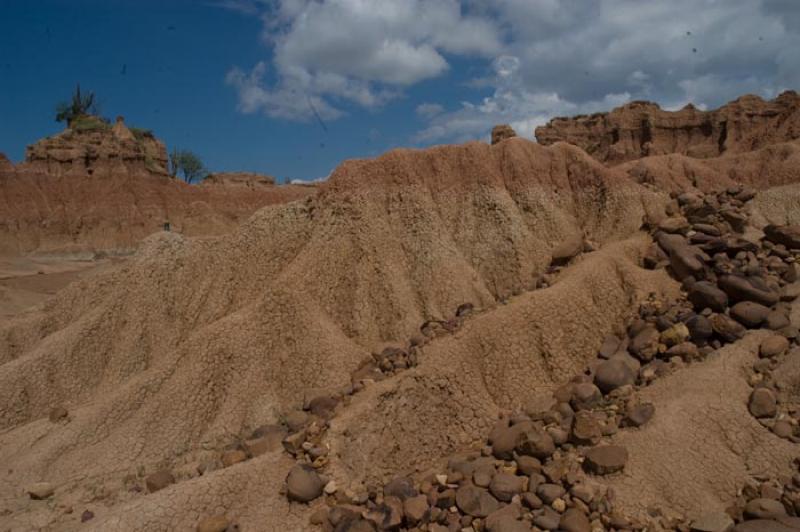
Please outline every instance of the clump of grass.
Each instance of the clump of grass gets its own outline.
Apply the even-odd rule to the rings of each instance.
[[[111,128],[110,124],[106,121],[99,117],[90,115],[83,115],[73,119],[69,126],[71,130],[78,132],[86,132],[107,130]]]
[[[148,129],[141,128],[135,127],[131,127],[130,130],[136,139],[136,140],[141,141],[145,139],[155,139],[154,134],[152,130]]]

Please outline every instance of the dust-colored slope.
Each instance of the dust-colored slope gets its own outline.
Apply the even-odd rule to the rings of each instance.
[[[163,229],[164,222],[170,222],[173,230],[189,235],[216,235],[228,232],[258,209],[266,205],[304,198],[315,193],[312,187],[283,186],[263,187],[256,189],[227,185],[190,186],[168,177],[155,175],[52,175],[21,168],[8,171],[0,171],[0,255],[17,255],[34,252],[42,254],[69,254],[90,255],[97,251],[128,252],[135,248],[141,239]]]
[[[641,399],[657,404],[657,414],[649,424],[640,429],[620,431],[613,442],[626,446],[632,453],[624,474],[609,481],[615,487],[620,507],[642,517],[651,508],[694,517],[712,511],[723,511],[735,498],[739,489],[753,476],[776,477],[785,474],[796,454],[796,445],[780,438],[758,423],[747,411],[747,400],[752,390],[747,381],[747,370],[758,357],[758,344],[767,335],[756,331],[737,343],[723,348],[702,364],[681,369],[641,391]]]
[[[649,272],[636,265],[648,242],[647,238],[639,237],[609,246],[601,251],[586,255],[581,262],[565,271],[553,287],[524,294],[504,306],[470,320],[461,332],[425,347],[422,363],[396,380],[381,383],[356,398],[345,414],[334,422],[333,451],[342,460],[333,464],[341,482],[384,482],[399,471],[424,470],[449,453],[481,444],[500,410],[551,402],[553,388],[579,373],[595,355],[602,338],[628,319],[649,291],[673,296],[678,287],[662,272]]]
[[[22,519],[36,507],[22,504],[21,485],[40,479],[57,484],[57,498],[89,500],[100,490],[98,503],[111,519],[117,505],[136,497],[153,502],[133,503],[168,507],[178,521],[155,520],[143,529],[158,529],[196,517],[197,501],[212,480],[191,481],[172,488],[177,495],[131,495],[123,479],[167,465],[192,471],[197,462],[244,430],[275,419],[315,388],[335,389],[348,383],[350,373],[372,348],[386,341],[405,341],[426,318],[448,316],[465,300],[490,309],[498,297],[523,291],[549,261],[550,251],[567,236],[581,231],[600,245],[631,236],[640,227],[646,208],[658,210],[665,198],[630,182],[625,175],[608,170],[571,146],[542,147],[518,138],[493,146],[474,144],[421,151],[400,150],[374,160],[344,163],[316,199],[265,208],[229,237],[194,241],[167,232],[149,238],[135,258],[113,271],[78,283],[58,295],[42,313],[17,319],[0,330],[0,404],[13,406],[0,410],[1,469],[12,468],[0,495],[8,506],[21,505],[13,519]],[[483,335],[488,343],[480,353],[502,353],[504,342],[530,346],[531,363],[519,362],[528,376],[549,367],[553,375],[531,383],[540,384],[573,369],[601,333],[575,322],[572,337],[537,336],[546,327],[526,324],[541,319],[549,331],[563,325],[531,309],[542,302],[531,301],[529,311],[512,320],[517,328]],[[577,317],[600,308],[609,314],[594,325],[609,328],[613,317],[628,311],[632,289],[645,286],[633,266],[615,266],[622,258],[606,257],[587,278],[551,300],[563,322],[573,304],[587,306]],[[484,375],[491,382],[474,415],[477,420],[513,398],[528,384],[513,372],[485,368],[470,371],[473,379]],[[68,406],[73,418],[66,426],[53,426],[42,418],[56,405]],[[280,497],[270,488],[284,472],[272,469],[260,492],[265,497]],[[426,458],[433,460],[445,447],[432,444]],[[273,517],[276,526],[291,526],[289,517]],[[121,508],[122,528],[134,518]],[[478,347],[482,340],[474,335],[467,345]],[[543,338],[553,345],[533,347]],[[55,518],[60,527],[70,518]]]
[[[707,159],[700,159],[678,154],[663,155],[647,157],[619,165],[615,168],[627,173],[637,182],[651,184],[661,190],[681,191],[694,187],[704,191],[720,190],[738,184],[744,184],[759,189],[765,189],[800,182],[800,140],[773,144],[753,151],[725,155]]]

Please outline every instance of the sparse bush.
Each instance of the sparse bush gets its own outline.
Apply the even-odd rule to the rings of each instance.
[[[179,173],[183,174],[183,179],[186,183],[190,184],[195,181],[204,179],[207,175],[207,171],[199,157],[191,151],[185,150],[181,150],[174,148],[170,155],[170,174],[175,178]]]
[[[80,85],[78,84],[75,91],[72,96],[70,102],[61,102],[56,107],[56,115],[55,120],[58,122],[66,122],[68,127],[72,127],[73,122],[79,118],[91,115],[96,114],[97,110],[94,92],[81,92]]]
[[[88,115],[83,115],[75,118],[70,122],[70,128],[74,131],[83,132],[107,130],[111,128],[111,125],[107,121],[100,117]]]
[[[146,138],[149,139],[155,139],[154,133],[150,129],[146,129],[134,127],[131,127],[130,130],[136,139],[140,141]]]

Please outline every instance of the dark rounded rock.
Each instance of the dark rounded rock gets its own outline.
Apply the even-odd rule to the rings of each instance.
[[[582,410],[591,409],[599,405],[602,400],[602,394],[600,390],[595,384],[585,382],[575,385],[572,389],[572,395],[570,403],[573,408],[577,411]]]
[[[756,388],[751,394],[748,405],[748,409],[753,416],[757,418],[767,418],[774,417],[777,413],[777,400],[775,394],[767,388]]]
[[[586,451],[584,465],[588,472],[600,475],[604,475],[609,474],[623,470],[628,460],[628,453],[626,448],[618,445],[607,445],[594,447]]]
[[[800,248],[800,226],[796,225],[774,225],[770,224],[763,228],[766,239],[776,244],[782,244],[790,249],[796,249]]]
[[[536,495],[545,503],[549,505],[556,499],[564,496],[566,492],[563,486],[559,484],[546,483],[538,486],[536,490]]]
[[[695,282],[688,294],[687,298],[694,306],[696,310],[700,311],[705,308],[709,308],[716,312],[723,312],[728,305],[728,297],[726,293],[713,284],[707,281]]]
[[[769,308],[761,304],[750,301],[744,301],[736,304],[730,309],[730,316],[746,327],[751,328],[757,328],[765,321],[770,312]]]
[[[575,508],[569,508],[561,517],[559,525],[560,529],[566,532],[591,532],[592,528],[588,517],[581,511]]]
[[[290,500],[301,502],[309,502],[322,495],[324,486],[323,481],[312,467],[304,464],[297,464],[291,468],[286,479],[287,495]]]
[[[651,403],[637,403],[628,407],[626,414],[626,421],[633,426],[639,427],[647,423],[653,416],[655,412],[655,406]]]
[[[742,301],[749,301],[761,304],[767,306],[771,306],[777,303],[779,299],[779,293],[766,289],[760,288],[754,285],[755,280],[736,275],[725,275],[720,278],[717,285],[729,296],[730,300],[737,302]]]
[[[407,477],[396,477],[384,486],[383,491],[385,497],[392,496],[396,497],[403,501],[407,499],[418,495],[418,491],[414,486],[413,481]]]
[[[599,355],[601,358],[608,359],[612,357],[619,349],[621,345],[621,341],[617,336],[612,334],[605,337],[605,338],[599,350]]]
[[[713,334],[713,329],[710,320],[706,317],[699,314],[695,314],[688,319],[685,323],[690,332],[690,338],[693,342],[703,345]]]
[[[523,456],[525,455],[516,457],[515,461],[517,465],[517,470],[524,475],[528,476],[535,472],[541,471],[542,464],[537,458],[530,456]]]
[[[659,341],[661,336],[657,328],[648,325],[636,334],[631,341],[628,348],[631,353],[643,362],[651,361],[657,353]]]
[[[759,350],[759,353],[761,357],[769,358],[783,354],[788,349],[790,344],[788,339],[782,335],[774,334],[762,340]]]
[[[709,319],[711,323],[713,331],[723,340],[726,342],[733,342],[743,337],[746,331],[745,327],[743,326],[735,320],[724,314],[714,314]]]
[[[489,486],[490,493],[497,499],[504,502],[510,502],[514,496],[522,492],[523,486],[523,478],[507,473],[497,473],[492,479]]]
[[[780,502],[772,499],[758,498],[750,501],[745,505],[744,512],[745,516],[754,519],[758,519],[773,518],[787,515],[786,509],[784,507]]]
[[[636,379],[636,375],[629,365],[619,359],[612,359],[599,363],[595,370],[594,382],[603,393],[608,393],[622,386],[634,384]]]
[[[791,325],[791,323],[788,317],[784,312],[773,310],[767,316],[763,325],[765,328],[776,331],[781,330]]]
[[[455,501],[458,508],[463,512],[474,517],[485,517],[500,508],[500,504],[488,491],[466,483],[457,489],[455,497]]]
[[[551,436],[544,430],[531,425],[520,432],[520,436],[517,442],[516,450],[519,454],[532,456],[539,459],[544,459],[550,457],[555,451],[555,444]]]
[[[151,493],[158,491],[174,483],[175,479],[171,472],[167,470],[161,470],[150,475],[145,479],[145,483],[148,490]]]

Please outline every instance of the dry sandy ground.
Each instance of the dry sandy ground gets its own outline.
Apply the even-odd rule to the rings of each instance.
[[[67,265],[54,267],[52,283],[76,280],[33,312],[9,318],[0,327],[0,523],[11,529],[191,530],[201,516],[223,512],[234,516],[244,530],[308,530],[309,507],[288,503],[279,491],[292,460],[277,451],[199,477],[196,468],[260,424],[275,422],[316,392],[341,390],[362,361],[386,343],[405,344],[425,320],[447,318],[465,301],[482,310],[456,333],[425,346],[419,366],[359,392],[330,429],[331,475],[343,486],[385,480],[402,471],[427,469],[453,452],[479,445],[499,412],[538,401],[593,360],[606,334],[618,333],[648,294],[674,295],[678,285],[662,271],[646,271],[640,264],[651,238],[641,230],[643,220],[662,212],[668,195],[634,181],[626,172],[607,168],[570,145],[541,146],[515,138],[494,147],[476,143],[418,151],[398,149],[375,160],[346,162],[314,198],[263,208],[230,235],[202,240],[164,232],[146,238],[136,255],[121,264],[66,272]],[[660,410],[652,425],[616,436],[632,452],[631,471],[616,479],[621,507],[639,514],[656,505],[690,513],[725,504],[751,471],[781,472],[792,450],[746,414],[744,368],[755,356],[757,334],[694,367],[672,375],[648,389]],[[553,249],[577,233],[596,243],[598,251],[586,253],[544,290],[529,290],[532,280],[547,267]],[[791,187],[764,201],[761,216],[773,221],[792,212]],[[145,476],[164,467],[174,472],[178,483],[151,495],[141,489]],[[29,501],[23,487],[38,480],[52,483],[57,491],[50,501]],[[16,274],[12,290],[36,298],[50,286]],[[54,406],[69,409],[69,422],[51,423],[47,415]],[[35,273],[42,265],[8,265],[8,271]],[[90,508],[96,517],[83,526],[78,516]]]
[[[124,259],[80,259],[55,257],[29,257],[7,256],[0,258],[0,318],[7,319],[43,303],[51,296],[74,281],[85,277],[109,267]]]

